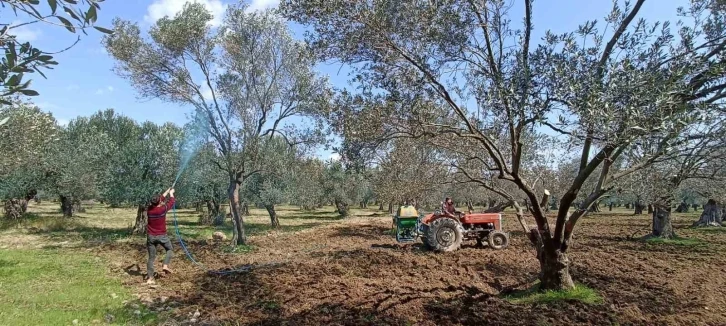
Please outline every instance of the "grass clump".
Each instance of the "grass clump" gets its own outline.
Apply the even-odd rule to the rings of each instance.
[[[514,304],[548,304],[571,301],[577,301],[589,304],[599,304],[604,302],[603,298],[593,289],[581,284],[576,284],[574,288],[569,290],[556,290],[539,291],[539,283],[538,283],[528,289],[521,291],[517,291],[507,295],[504,298],[508,301]]]
[[[107,276],[102,262],[97,257],[60,250],[1,250],[0,255],[0,325],[71,325],[75,319],[79,325],[97,324],[132,325],[156,324],[158,320],[156,315],[145,310],[138,310],[124,305],[123,301],[132,299],[130,293],[124,288],[119,280]]]
[[[698,246],[705,244],[701,240],[693,238],[687,238],[679,237],[669,238],[653,237],[645,238],[645,242],[649,244],[659,245],[664,244],[668,245],[685,246]]]
[[[719,227],[715,226],[708,226],[704,227],[693,227],[690,229],[697,231],[707,233],[726,233],[726,227],[724,226]]]
[[[224,252],[229,253],[248,253],[253,251],[256,249],[251,245],[238,245],[236,246],[228,246],[224,248]]]

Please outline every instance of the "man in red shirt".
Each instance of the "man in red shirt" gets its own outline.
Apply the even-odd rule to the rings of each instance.
[[[456,216],[453,214],[460,213],[455,208],[453,202],[453,200],[449,197],[448,196],[442,204],[442,215],[449,217],[455,218]]]
[[[156,257],[156,246],[161,245],[165,248],[165,254],[162,269],[165,273],[170,273],[169,264],[172,257],[172,245],[166,233],[166,213],[174,207],[175,201],[174,195],[175,189],[169,188],[161,195],[154,195],[151,200],[151,204],[148,208],[147,213],[148,218],[147,229],[147,248],[149,256],[147,263],[147,284],[154,284],[154,265]],[[167,195],[171,196],[166,199]]]

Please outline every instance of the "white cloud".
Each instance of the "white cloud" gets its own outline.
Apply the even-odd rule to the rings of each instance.
[[[57,118],[56,120],[58,124],[58,125],[62,126],[66,126],[68,125],[69,121],[68,119],[61,118]]]
[[[96,94],[99,95],[103,94],[107,92],[109,92],[109,93],[114,91],[114,88],[112,86],[108,86],[105,88],[101,88],[96,91]]]
[[[41,34],[41,30],[30,27],[33,25],[25,25],[13,28],[8,33],[16,36],[16,40],[20,42],[30,42],[35,41]],[[16,26],[23,23],[18,21],[13,21],[9,26]]]
[[[329,157],[328,159],[334,161],[339,161],[341,159],[341,155],[337,153],[332,153]]]
[[[259,11],[269,8],[273,8],[277,6],[279,4],[279,0],[253,0],[250,4],[246,11],[248,12]]]
[[[147,13],[144,17],[144,20],[148,23],[153,24],[158,20],[166,16],[172,17],[183,9],[184,4],[188,2],[202,4],[213,15],[213,19],[210,24],[215,27],[221,25],[222,19],[227,6],[226,4],[219,0],[155,0],[147,9]],[[255,0],[256,2],[260,0]]]

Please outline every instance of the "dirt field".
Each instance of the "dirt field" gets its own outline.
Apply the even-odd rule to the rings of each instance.
[[[471,247],[449,254],[436,254],[423,251],[416,245],[397,245],[390,232],[391,217],[357,217],[341,222],[322,216],[314,227],[298,231],[266,233],[250,236],[251,250],[245,253],[225,253],[225,245],[205,240],[188,241],[188,246],[195,258],[213,270],[253,264],[262,264],[249,272],[223,276],[207,274],[203,269],[190,263],[177,243],[173,264],[174,274],[160,279],[158,288],[152,290],[142,283],[142,276],[135,265],[145,270],[145,252],[141,241],[104,243],[99,253],[112,261],[111,272],[124,275],[125,283],[136,291],[142,301],[169,317],[167,324],[188,324],[193,318],[196,325],[509,325],[723,325],[726,321],[726,259],[723,254],[726,244],[726,231],[686,229],[696,217],[679,215],[675,225],[680,236],[701,240],[681,243],[647,243],[636,239],[648,232],[648,216],[636,217],[604,213],[581,220],[571,252],[574,281],[595,289],[604,297],[605,303],[590,305],[578,302],[548,304],[512,304],[501,295],[515,289],[526,289],[536,279],[537,267],[533,252],[522,232],[512,232],[510,247],[502,251]],[[513,217],[505,215],[505,229],[518,230]],[[292,222],[283,216],[282,225]]]

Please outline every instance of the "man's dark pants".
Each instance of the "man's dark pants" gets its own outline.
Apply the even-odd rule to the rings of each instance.
[[[154,273],[154,264],[156,257],[156,245],[162,245],[166,251],[164,260],[162,264],[168,265],[172,257],[172,244],[169,238],[165,235],[147,235],[147,248],[149,257],[147,263],[147,277],[153,277]]]

